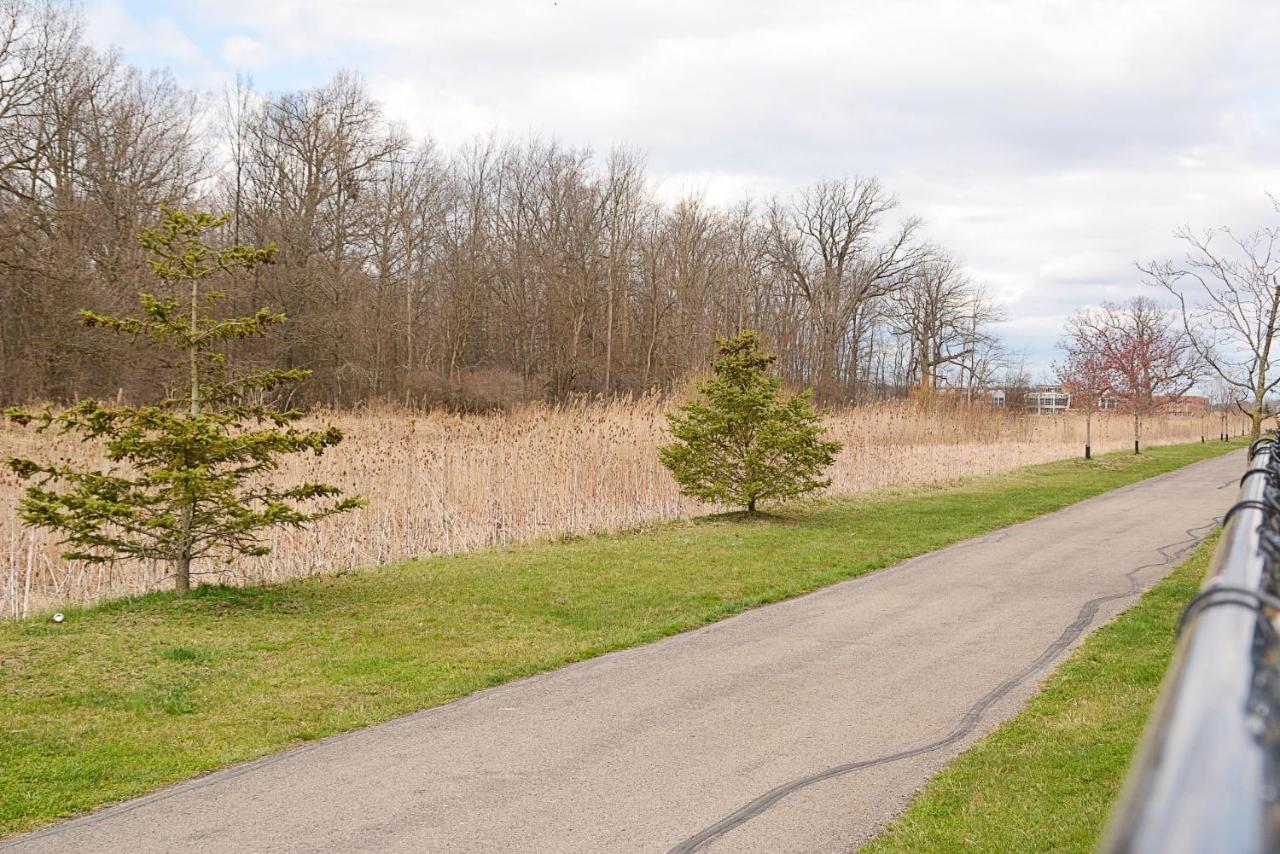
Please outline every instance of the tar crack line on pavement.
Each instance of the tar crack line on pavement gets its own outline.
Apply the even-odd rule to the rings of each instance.
[[[1099,608],[1105,603],[1138,595],[1142,591],[1136,575],[1144,570],[1173,565],[1187,555],[1221,522],[1219,517],[1209,524],[1185,530],[1187,538],[1156,548],[1163,560],[1134,568],[1125,573],[1130,587],[1122,592],[1095,597],[1084,604],[1073,622],[1028,666],[983,696],[966,712],[957,726],[940,739],[910,749],[871,759],[845,763],[783,784],[762,794],[731,814],[670,849],[669,854],[690,854],[705,849],[708,845],[763,813],[790,795],[815,784],[859,770],[891,763],[933,752],[956,743],[971,734],[977,727],[986,711],[1017,687],[1047,666],[1081,636],[1091,624]]]

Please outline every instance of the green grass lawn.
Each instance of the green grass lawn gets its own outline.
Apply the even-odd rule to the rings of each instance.
[[[1023,711],[968,750],[921,790],[905,813],[862,851],[866,854],[905,852],[1089,852],[1095,848],[1148,717],[1175,646],[1175,628],[1183,607],[1199,588],[1217,541],[1216,534],[1116,621],[1099,629],[1052,675]]]
[[[361,572],[254,589],[202,588],[183,600],[161,593],[67,613],[66,622],[0,623],[0,835],[13,833],[213,769],[444,702],[485,687],[688,629],[764,603],[791,597],[1223,452],[1235,445],[1194,444],[1029,467],[1006,475],[940,487],[813,502],[761,519],[708,518],[614,536],[599,536],[397,564]]]

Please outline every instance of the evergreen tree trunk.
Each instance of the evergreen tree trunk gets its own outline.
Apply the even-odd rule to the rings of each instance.
[[[181,523],[182,532],[180,550],[175,560],[174,583],[175,594],[181,596],[187,594],[190,590],[191,539],[192,510],[189,504],[182,512]]]
[[[188,494],[181,512],[179,550],[174,560],[175,572],[175,593],[180,596],[190,592],[190,566],[193,541],[193,523],[195,499],[188,486]],[[187,343],[190,377],[190,414],[193,419],[200,415],[200,393],[198,351],[196,339],[198,332],[198,282],[193,280],[191,286],[191,302],[190,339]]]

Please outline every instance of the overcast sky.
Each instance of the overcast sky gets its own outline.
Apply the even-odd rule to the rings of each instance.
[[[389,116],[450,149],[478,133],[537,134],[602,151],[622,143],[646,152],[650,174],[666,196],[699,189],[716,202],[781,193],[823,178],[874,173],[901,199],[901,212],[923,217],[929,237],[952,249],[1006,304],[1011,319],[1003,333],[1037,373],[1049,366],[1064,318],[1077,307],[1142,291],[1133,261],[1178,253],[1169,233],[1179,224],[1250,229],[1277,219],[1265,192],[1280,193],[1280,1],[1123,2],[996,0],[841,2],[506,0],[458,2],[341,2],[337,0],[187,0],[183,5],[129,0],[87,0],[90,39],[144,68],[170,67],[182,83],[214,92],[239,71],[251,73],[259,91],[279,91],[318,85],[342,68],[361,71]]]

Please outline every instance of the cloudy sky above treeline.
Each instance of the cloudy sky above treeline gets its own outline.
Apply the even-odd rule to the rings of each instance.
[[[340,69],[358,70],[393,119],[451,149],[478,134],[551,137],[603,153],[620,144],[645,152],[650,176],[665,197],[696,191],[719,203],[783,194],[822,178],[875,174],[901,199],[900,213],[923,217],[930,238],[954,250],[970,272],[1003,300],[1011,318],[1002,331],[1013,348],[1027,351],[1033,373],[1048,367],[1065,317],[1078,307],[1143,291],[1134,260],[1178,256],[1171,232],[1178,225],[1248,230],[1280,221],[1267,192],[1280,194],[1280,3],[1269,0],[1126,2],[1122,0],[900,0],[832,2],[509,0],[458,2],[344,2],[340,0],[189,0],[182,4],[128,0],[86,0],[90,39],[144,68],[170,67],[181,83],[215,93],[242,71],[265,93],[319,85]]]

